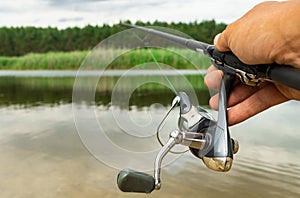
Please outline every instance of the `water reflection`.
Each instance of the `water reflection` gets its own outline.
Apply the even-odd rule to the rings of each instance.
[[[0,79],[0,127],[0,165],[0,185],[1,197],[144,197],[144,195],[126,194],[119,192],[115,184],[118,171],[96,160],[87,150],[81,142],[75,127],[71,104],[72,98],[73,77],[56,78],[38,78],[6,77]],[[287,197],[300,197],[300,161],[299,132],[300,128],[297,111],[300,107],[298,102],[293,101],[269,110],[243,123],[231,128],[232,136],[239,140],[241,149],[236,157],[232,170],[228,173],[219,173],[208,170],[201,162],[189,153],[184,154],[175,162],[163,169],[162,176],[163,185],[161,190],[153,193],[149,197]],[[133,94],[129,111],[134,112],[135,117],[143,117],[151,104],[156,103],[158,99],[162,105],[156,108],[165,108],[170,102],[175,93],[159,87],[154,91],[144,87],[138,90]],[[109,85],[105,90],[98,89],[96,95],[96,105],[100,113],[105,114],[111,110]],[[132,141],[126,143],[126,138],[116,139],[115,135],[123,131],[116,131],[109,134],[113,141],[118,141],[124,143],[120,146],[132,145]],[[200,103],[204,105],[209,97],[204,91],[198,91],[205,97]],[[174,126],[166,126],[168,130]],[[175,115],[172,119],[177,119]]]
[[[12,76],[8,77],[0,77],[0,106],[12,106],[10,105],[18,106],[22,108],[30,108],[31,106],[48,105],[52,106],[55,105],[70,103],[72,102],[72,94],[75,77],[62,77],[58,78],[52,77],[17,77]],[[132,94],[130,104],[138,107],[149,106],[155,101],[168,106],[170,102],[175,95],[171,90],[166,87],[156,83],[148,83],[136,89]],[[100,79],[95,96],[95,103],[98,105],[108,105],[111,101],[111,91],[120,78],[120,76],[107,76]],[[198,95],[202,95],[198,99],[200,104],[206,104],[209,98],[209,94],[198,75],[188,75],[186,77],[193,87],[202,87],[202,89],[195,89]],[[134,76],[129,78],[129,84],[126,84],[121,94],[127,95],[127,92],[131,91],[132,85],[130,83],[134,84],[135,80],[136,81],[142,77]],[[188,91],[187,88],[182,86],[180,81],[174,81],[175,87],[179,89]],[[81,87],[82,96],[84,96],[88,89],[88,85]],[[174,79],[176,80],[176,76],[167,77],[171,80]],[[156,77],[150,79],[154,81]],[[150,90],[152,94],[148,94]]]

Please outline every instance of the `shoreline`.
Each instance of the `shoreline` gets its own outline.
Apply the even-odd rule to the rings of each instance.
[[[92,70],[97,68],[106,69],[130,69],[137,66],[145,68],[152,68],[156,69],[157,65],[153,62],[161,64],[165,67],[167,66],[176,69],[207,69],[211,63],[209,58],[196,52],[186,49],[180,49],[175,52],[167,49],[151,49],[152,56],[149,55],[149,50],[145,49],[140,49],[132,50],[115,57],[112,54],[114,50],[118,51],[118,49],[109,49],[104,51],[83,51],[61,52],[35,53],[31,53],[24,56],[16,57],[12,57],[0,56],[0,70],[74,70],[79,70],[83,65],[86,69],[90,69]],[[102,53],[100,58],[97,53]],[[148,64],[152,63],[152,65]]]
[[[206,69],[197,70],[185,69],[178,69],[166,70],[156,69],[158,70],[150,69],[124,69],[102,70],[83,70],[77,69],[79,70],[0,70],[0,77],[66,77],[89,76],[93,77],[102,76],[124,76],[122,75],[131,76],[160,76],[164,75],[165,76],[188,75],[206,75]]]

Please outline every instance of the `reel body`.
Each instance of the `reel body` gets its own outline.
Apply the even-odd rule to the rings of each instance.
[[[203,160],[204,164],[209,168],[216,171],[220,171],[225,172],[230,170],[232,164],[233,158],[233,153],[238,151],[238,146],[237,142],[230,138],[228,127],[224,128],[221,128],[220,123],[214,120],[214,118],[203,109],[200,107],[196,107],[190,104],[188,97],[184,92],[180,92],[179,94],[181,98],[180,109],[180,114],[178,127],[180,131],[184,131],[186,133],[195,133],[189,146],[189,148],[193,155]],[[202,139],[202,145],[200,146],[193,143],[198,139]]]
[[[154,174],[153,176],[140,172],[128,169],[121,170],[118,175],[117,182],[119,189],[125,192],[138,192],[149,193],[156,189],[156,190],[160,189],[161,185],[160,177],[161,165],[163,159],[166,155],[175,145],[179,144],[187,146],[193,155],[201,159],[208,168],[216,171],[225,172],[230,170],[233,162],[233,156],[238,150],[239,146],[236,140],[231,139],[227,122],[227,101],[234,79],[235,79],[233,75],[225,73],[221,82],[219,96],[219,106],[218,119],[217,121],[206,111],[200,107],[192,105],[186,93],[181,92],[174,98],[170,109],[158,127],[157,132],[157,137],[162,146],[155,160],[154,167]],[[159,137],[159,132],[164,121],[171,111],[179,105],[180,113],[178,121],[178,128],[172,131],[169,136],[169,140],[163,145]]]

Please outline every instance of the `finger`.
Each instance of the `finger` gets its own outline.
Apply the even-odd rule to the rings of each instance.
[[[212,96],[209,101],[209,106],[212,108],[210,109],[217,110],[218,110],[218,102],[219,94],[216,94]]]
[[[230,94],[228,101],[228,105],[227,107],[229,108],[236,105],[236,104],[240,103],[252,95],[260,89],[257,87],[252,87],[242,84],[240,84],[235,87],[234,88]],[[210,98],[209,104],[212,109],[217,110],[218,108],[219,93]]]
[[[248,98],[260,89],[261,89],[260,87],[256,87],[250,86],[243,84],[241,84],[241,83],[234,87],[230,94],[228,101],[228,107],[231,107],[243,101]]]
[[[208,73],[218,70],[218,68],[217,68],[213,65],[212,65],[207,69],[207,73]]]
[[[284,102],[288,100],[285,96],[280,93],[274,85],[275,84],[268,84],[267,86],[262,89],[261,89],[242,102],[237,104],[228,110],[228,123],[229,125],[233,125],[241,122],[271,107]]]
[[[214,40],[214,44],[216,48],[220,51],[224,52],[226,51],[230,51],[230,50],[227,37],[226,34],[227,36],[227,31],[229,31],[225,29],[223,32],[215,36]]]
[[[208,87],[212,89],[219,89],[221,80],[223,75],[223,72],[220,70],[216,70],[212,71],[206,74],[205,79],[204,77],[204,82],[206,85]]]

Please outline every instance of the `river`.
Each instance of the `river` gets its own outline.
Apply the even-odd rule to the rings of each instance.
[[[242,123],[230,128],[232,136],[239,141],[240,151],[235,155],[233,167],[230,172],[224,173],[215,172],[206,168],[201,161],[188,152],[178,156],[172,156],[162,169],[162,190],[152,192],[151,195],[124,193],[117,188],[116,177],[121,168],[133,168],[146,171],[151,174],[151,168],[153,164],[153,155],[157,153],[159,146],[154,136],[155,127],[169,106],[175,94],[171,86],[161,83],[166,77],[157,79],[157,75],[128,75],[128,79],[121,79],[122,74],[103,75],[95,89],[94,101],[86,101],[85,97],[74,99],[74,81],[76,73],[43,73],[27,75],[10,71],[6,74],[0,72],[0,152],[0,189],[1,197],[106,197],[201,197],[205,198],[222,197],[300,197],[300,132],[299,116],[300,102],[291,101],[272,108]],[[198,76],[192,73],[185,73],[192,87],[198,87],[196,94],[200,105],[206,107],[209,94],[207,90],[203,89]],[[175,111],[167,121],[162,136],[166,137],[170,130],[177,127],[177,112]],[[182,83],[182,78],[170,73],[168,79],[177,90],[185,89],[189,83]],[[84,137],[90,130],[98,135],[91,141]],[[86,94],[85,90],[90,88],[88,82],[79,88],[79,93]],[[118,149],[128,151],[128,155],[118,155]],[[115,101],[111,101],[114,90],[124,95],[115,95]],[[105,138],[110,140],[111,145],[105,148]],[[94,112],[85,116],[84,112]],[[94,75],[86,73],[85,77]],[[93,119],[98,122],[93,124]],[[81,129],[87,129],[86,133]]]

